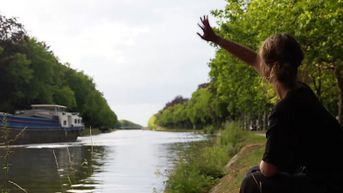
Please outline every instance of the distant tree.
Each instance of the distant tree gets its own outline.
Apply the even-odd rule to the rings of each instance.
[[[119,120],[119,124],[120,128],[142,128],[144,127],[140,125],[131,121],[127,120]]]
[[[188,101],[190,99],[184,98],[180,95],[176,96],[172,101],[166,103],[165,107],[162,109],[165,109],[169,107],[174,106],[174,105],[184,103]]]
[[[156,115],[154,115],[150,117],[148,121],[148,128],[153,129],[155,129],[159,126],[157,125],[156,124],[156,118],[157,120]]]

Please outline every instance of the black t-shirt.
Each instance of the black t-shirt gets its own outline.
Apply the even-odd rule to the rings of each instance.
[[[308,86],[301,82],[299,87],[288,92],[286,97],[279,102],[274,108],[269,119],[269,128],[266,135],[267,139],[265,152],[262,159],[267,162],[275,165],[283,172],[293,173],[297,171],[301,168],[305,167],[309,175],[322,177],[342,172],[343,156],[343,130],[338,122],[320,103],[316,96]]]

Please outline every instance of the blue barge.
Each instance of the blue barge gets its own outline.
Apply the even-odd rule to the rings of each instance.
[[[11,144],[19,145],[20,144],[44,143],[67,142],[71,142],[76,141],[81,131],[85,128],[81,118],[78,113],[70,112],[66,112],[66,107],[61,105],[43,104],[30,105],[33,109],[16,111],[15,114],[0,113],[0,145]]]

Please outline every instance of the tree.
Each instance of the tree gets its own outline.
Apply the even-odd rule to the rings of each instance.
[[[9,45],[13,44],[17,44],[21,42],[27,38],[27,35],[23,25],[17,22],[16,18],[6,18],[5,16],[1,15],[0,16],[0,40],[1,44],[5,44],[8,43]]]

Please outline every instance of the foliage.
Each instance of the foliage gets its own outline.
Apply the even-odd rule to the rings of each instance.
[[[119,120],[119,124],[120,128],[143,128],[142,126],[138,124],[128,120]]]
[[[187,102],[189,100],[186,98],[184,98],[180,95],[176,96],[172,101],[166,103],[165,107],[162,109],[166,109],[178,104],[182,104]]]
[[[215,122],[218,116],[214,116],[208,113],[212,110],[215,114],[215,106],[217,103],[211,103],[213,95],[210,90],[208,84],[203,84],[197,88],[199,89],[193,93],[191,99],[183,99],[180,95],[176,98],[178,102],[177,103],[175,99],[170,102],[168,102],[165,108],[155,115],[156,119],[155,123],[160,126],[164,127],[173,128],[189,128],[200,129],[204,127],[210,123]]]
[[[156,116],[151,116],[148,121],[148,128],[152,129],[153,130],[157,129],[156,120]]]
[[[69,65],[61,64],[58,59],[45,43],[27,35],[22,25],[17,23],[16,19],[4,17],[0,15],[0,107],[0,111],[8,112],[12,113],[16,110],[29,108],[31,104],[40,104],[44,103],[65,105],[72,111],[80,112],[86,125],[96,127],[105,127],[112,128],[117,125],[117,118],[114,112],[111,110],[101,92],[98,91],[92,79],[83,73],[70,68]]]
[[[234,122],[226,123],[226,124],[224,128],[226,128],[220,132],[220,136],[217,140],[217,144],[220,144],[220,146],[224,146],[225,147],[229,146],[231,147],[230,156],[232,156],[237,153],[239,148],[241,148],[240,146],[246,137],[247,134],[245,130],[242,130],[240,125],[238,123]]]
[[[5,43],[11,44],[15,44],[19,43],[25,39],[27,38],[26,32],[22,24],[18,23],[16,19],[17,18],[7,18],[4,16],[0,15],[0,42]]]

